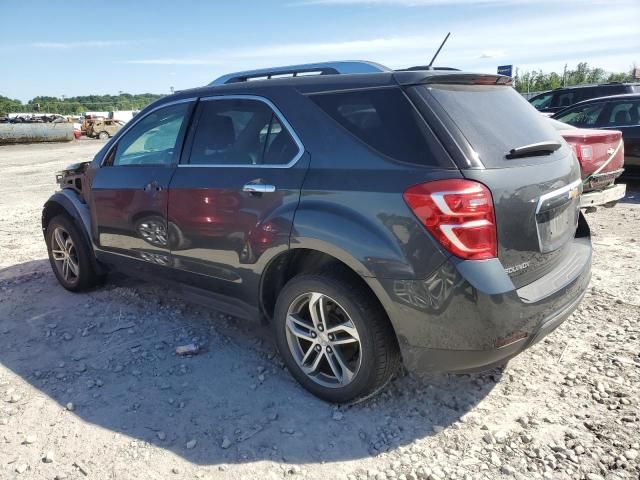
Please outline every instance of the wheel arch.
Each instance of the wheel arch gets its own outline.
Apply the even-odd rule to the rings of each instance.
[[[317,272],[331,265],[340,266],[351,280],[357,283],[370,294],[372,299],[377,302],[388,318],[395,335],[395,331],[388,306],[390,301],[386,292],[378,280],[372,276],[364,266],[346,252],[333,247],[330,253],[316,245],[297,246],[281,253],[269,261],[261,276],[259,292],[259,300],[260,310],[265,320],[270,321],[273,315],[278,294],[289,280],[295,276],[307,272]]]
[[[42,213],[41,222],[41,227],[44,235],[51,220],[55,217],[63,214],[69,217],[80,230],[88,246],[94,251],[94,245],[91,239],[91,223],[89,209],[87,205],[81,200],[78,193],[71,189],[67,188],[63,189],[55,193],[45,202]],[[91,257],[97,272],[101,270],[94,254]]]

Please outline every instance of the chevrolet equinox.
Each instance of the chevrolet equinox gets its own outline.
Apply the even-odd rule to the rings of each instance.
[[[241,318],[259,318],[271,324],[279,353],[292,375],[310,392],[330,402],[349,402],[372,395],[384,387],[401,362],[412,372],[471,372],[502,364],[552,331],[573,312],[585,292],[591,275],[590,230],[579,208],[582,185],[578,160],[549,122],[512,88],[510,77],[437,70],[394,71],[373,62],[322,63],[227,74],[208,86],[171,94],[148,106],[108,141],[91,162],[72,165],[57,176],[61,187],[44,205],[42,226],[53,272],[63,287],[76,293],[98,284],[108,270],[116,269],[149,278],[167,280],[183,292]]]

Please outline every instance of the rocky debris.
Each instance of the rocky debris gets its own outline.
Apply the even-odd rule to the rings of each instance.
[[[176,347],[176,354],[180,356],[186,356],[195,355],[200,352],[200,346],[194,343],[189,344]]]
[[[232,442],[231,441],[228,437],[224,436],[222,441],[221,445],[220,445],[222,449],[227,449],[231,446]]]

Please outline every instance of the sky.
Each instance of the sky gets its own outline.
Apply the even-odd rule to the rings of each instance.
[[[452,34],[435,64],[480,72],[495,72],[498,65],[512,64],[522,70],[535,69],[562,71],[565,63],[571,66],[582,60],[610,71],[624,71],[640,61],[640,0],[293,0],[231,1],[153,0],[90,2],[68,2],[60,0],[0,0],[0,95],[25,101],[37,95],[65,96],[128,93],[161,93],[208,84],[220,75],[239,70],[323,61],[365,59],[396,68],[427,64],[447,32]]]

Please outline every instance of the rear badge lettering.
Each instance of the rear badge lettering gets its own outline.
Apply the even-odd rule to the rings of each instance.
[[[527,262],[523,262],[523,263],[516,265],[507,267],[504,269],[507,274],[511,274],[525,269],[529,267],[531,263]]]

